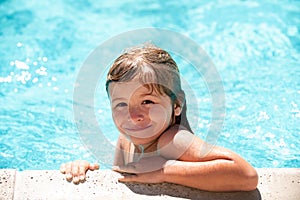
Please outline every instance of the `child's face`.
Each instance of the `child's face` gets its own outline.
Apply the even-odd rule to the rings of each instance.
[[[138,81],[132,81],[128,82],[111,82],[108,88],[111,104],[113,120],[119,131],[129,137],[132,142],[137,145],[140,144],[146,144],[156,139],[171,125],[172,121],[173,106],[170,97],[166,95],[162,95],[155,92],[150,93],[149,89],[140,84]]]

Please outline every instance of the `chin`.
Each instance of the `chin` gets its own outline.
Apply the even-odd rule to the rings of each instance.
[[[134,144],[137,145],[142,145],[150,143],[152,140],[153,142],[153,140],[145,138],[140,138],[130,137],[130,141]]]

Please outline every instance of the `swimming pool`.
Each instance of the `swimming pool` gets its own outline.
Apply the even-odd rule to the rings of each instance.
[[[290,1],[283,3],[279,1],[261,3],[252,1],[210,2],[192,2],[187,5],[166,1],[145,1],[139,4],[135,1],[109,2],[78,1],[48,2],[8,1],[0,1],[0,46],[1,50],[0,61],[0,168],[33,169],[58,169],[61,163],[76,159],[96,160],[84,147],[79,138],[73,118],[73,88],[80,67],[91,51],[108,39],[122,32],[145,27],[160,27],[181,33],[198,42],[209,55],[215,64],[222,78],[226,94],[226,115],[223,130],[218,139],[218,144],[237,152],[256,167],[300,167],[300,107],[300,45],[299,26],[300,1]],[[197,95],[200,107],[199,135],[205,134],[209,125],[210,101],[206,93],[199,91]],[[113,129],[108,106],[95,105],[95,111],[104,131],[110,133],[109,138],[113,143],[117,136],[117,131]],[[182,67],[182,71],[193,86],[197,85],[199,80],[190,78],[190,70]]]

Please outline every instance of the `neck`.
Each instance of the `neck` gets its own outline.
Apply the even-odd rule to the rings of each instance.
[[[153,149],[153,147],[157,147],[156,146],[158,139],[156,139],[148,143],[144,144],[136,145],[134,145],[138,151],[138,153],[149,153],[157,150],[155,149],[157,148]]]

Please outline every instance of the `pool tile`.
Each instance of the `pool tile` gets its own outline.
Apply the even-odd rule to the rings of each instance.
[[[13,199],[14,190],[15,178],[16,170],[12,169],[9,169],[5,170],[0,170],[0,199],[6,199],[8,200]]]

